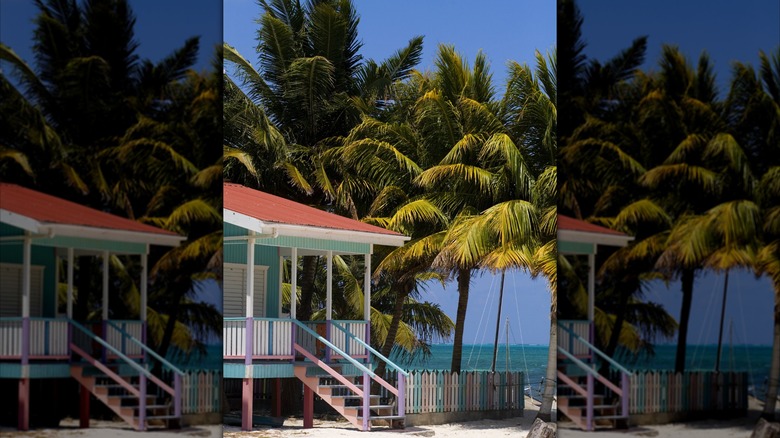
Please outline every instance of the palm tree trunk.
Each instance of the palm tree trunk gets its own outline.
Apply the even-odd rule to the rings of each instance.
[[[542,402],[537,417],[543,421],[548,422],[552,421],[551,415],[552,409],[552,405],[556,392],[557,368],[557,312],[552,307],[550,317],[550,335],[548,351],[547,367],[545,377],[545,383],[542,395]]]
[[[384,357],[389,357],[392,350],[395,344],[395,340],[402,317],[403,305],[409,293],[409,291],[404,288],[398,288],[400,289],[395,291],[395,301],[391,323],[385,340],[380,351]],[[384,374],[386,369],[386,363],[380,360],[374,373],[384,378]],[[372,393],[378,393],[379,389],[379,383],[375,381],[372,385]]]
[[[312,303],[314,292],[314,281],[317,268],[317,256],[303,256],[302,276],[300,284],[301,290],[301,297],[297,314],[298,320],[305,321],[310,320],[313,312]]]
[[[617,310],[616,319],[611,332],[609,341],[605,352],[608,356],[613,357],[618,345],[619,338],[625,318],[630,294],[626,291],[619,289],[620,296]],[[602,374],[606,374],[609,369],[609,363],[604,362],[600,371]]]
[[[696,272],[692,269],[683,269],[681,278],[682,282],[682,289],[683,299],[678,334],[678,339],[675,364],[675,373],[684,373],[685,367],[687,340],[687,334],[691,309],[694,278]]]
[[[459,297],[456,321],[451,369],[452,373],[460,373],[461,369],[462,352],[463,334],[467,307],[470,282],[471,269],[458,269],[458,289]]]
[[[182,299],[191,288],[193,284],[188,280],[183,284],[174,283],[170,289],[174,299],[170,303],[170,307],[167,311],[168,318],[160,344],[158,348],[157,352],[161,357],[166,358],[167,353],[170,346],[181,306]],[[153,369],[153,373],[158,375],[162,370],[162,363],[157,361]]]
[[[774,323],[773,346],[768,388],[766,401],[761,416],[763,418],[772,421],[774,417],[780,383],[780,283],[776,283],[774,288],[775,290]],[[780,418],[775,419],[780,421]]]

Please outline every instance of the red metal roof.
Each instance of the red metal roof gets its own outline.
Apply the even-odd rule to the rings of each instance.
[[[331,229],[380,234],[394,236],[403,236],[402,234],[325,211],[237,184],[229,183],[224,183],[224,208],[239,213],[267,222],[283,224],[307,226]]]
[[[69,201],[14,184],[0,183],[0,208],[31,219],[44,224],[55,224],[81,226],[124,231],[151,233],[165,235],[178,236],[178,234],[149,225],[104,212]]]
[[[559,214],[557,220],[558,230],[565,230],[584,232],[613,235],[630,237],[625,234],[608,228],[593,224],[580,220]]]

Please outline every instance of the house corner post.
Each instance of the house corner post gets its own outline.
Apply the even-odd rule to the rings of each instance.
[[[254,342],[253,338],[254,332],[253,314],[254,304],[254,248],[255,238],[250,235],[247,240],[247,250],[246,289],[246,296],[245,311],[246,319],[245,332],[246,332],[244,377],[242,384],[242,430],[251,432],[253,425],[253,367],[252,363]]]

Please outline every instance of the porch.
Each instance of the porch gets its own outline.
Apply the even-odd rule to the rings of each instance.
[[[368,351],[363,345],[369,335],[369,327],[366,321],[345,321],[341,320],[321,321],[294,321],[289,318],[262,318],[247,317],[243,318],[223,318],[223,356],[224,360],[267,361],[303,359],[303,355],[295,353],[295,343],[316,356],[327,361],[343,359],[341,355],[332,351],[323,342],[319,341],[299,324],[324,337],[347,355],[356,359],[368,359]],[[247,347],[251,345],[251,352]]]
[[[557,404],[559,411],[584,431],[592,431],[599,427],[613,428],[628,421],[631,396],[631,372],[595,346],[595,312],[596,256],[599,245],[625,247],[634,238],[619,232],[562,215],[558,215],[558,254],[574,256],[586,256],[588,269],[586,320],[557,320],[557,348],[558,352],[557,369]]]
[[[88,427],[90,394],[101,401],[136,430],[145,430],[151,418],[179,418],[181,409],[181,371],[158,355],[146,345],[148,258],[151,245],[178,246],[184,238],[174,233],[113,215],[16,185],[0,183],[0,359],[0,378],[18,380],[18,395],[13,398],[18,416],[18,430],[28,430],[30,415],[30,379],[74,379],[80,383],[80,410],[82,427]],[[74,317],[76,260],[80,257],[98,258],[100,262],[100,300],[91,321],[79,321]],[[136,278],[127,271],[123,280],[131,282],[138,295],[137,319],[127,320],[112,319],[112,302],[117,301],[111,264],[114,256],[137,261]],[[150,366],[156,360],[169,377],[164,379],[151,373]],[[60,287],[65,288],[64,301],[57,292]],[[50,403],[63,403],[54,396]]]
[[[69,318],[57,318],[32,317],[27,319],[29,328],[25,330],[25,318],[19,317],[0,317],[0,361],[7,362],[21,362],[25,356],[28,361],[45,361],[49,363],[60,361],[70,362],[71,353],[69,345],[74,336]],[[143,321],[121,320],[108,320],[90,324],[92,333],[98,336],[110,345],[114,349],[106,351],[107,359],[114,359],[118,357],[114,350],[130,358],[139,359],[143,357],[143,348],[130,339],[143,339],[144,327]],[[0,377],[12,377],[10,376],[0,375]]]
[[[371,260],[374,245],[401,246],[408,238],[398,233],[340,216],[235,184],[224,184],[224,274],[223,368],[225,378],[242,379],[242,430],[252,430],[253,378],[298,378],[304,385],[304,427],[313,427],[313,401],[315,393],[360,430],[368,430],[373,420],[404,421],[404,388],[406,373],[370,346],[371,288],[372,279]],[[301,321],[297,318],[299,263],[305,266],[307,257],[325,261],[324,308],[319,310],[325,320]],[[335,289],[334,272],[340,256],[349,256],[362,274],[350,278],[353,293],[349,315],[362,314],[363,320],[334,320],[334,294],[345,293]],[[393,386],[373,371],[372,360],[381,360],[398,373],[397,383]],[[376,382],[388,391],[393,399],[382,400],[378,394],[371,394],[371,382]],[[289,303],[282,299],[284,290],[289,290]]]

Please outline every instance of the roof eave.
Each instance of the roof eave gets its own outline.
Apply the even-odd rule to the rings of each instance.
[[[121,242],[140,243],[154,245],[175,247],[180,245],[187,238],[176,234],[169,234],[102,228],[76,225],[58,224],[42,224],[44,232],[49,231],[56,236],[64,236],[86,238]]]
[[[558,231],[558,239],[563,241],[589,243],[612,246],[623,247],[627,246],[629,242],[634,240],[634,237],[626,235],[609,234],[560,229]]]
[[[34,233],[41,233],[41,228],[42,224],[38,221],[23,215],[21,215],[5,209],[0,209],[0,223],[5,223],[29,232]]]
[[[412,238],[402,235],[395,235],[351,230],[347,230],[310,226],[288,224],[273,222],[268,222],[228,209],[224,209],[223,215],[225,222],[253,231],[262,235],[256,237],[275,237],[279,235],[339,241],[344,242],[370,244],[401,247]]]

